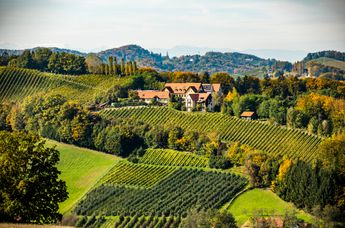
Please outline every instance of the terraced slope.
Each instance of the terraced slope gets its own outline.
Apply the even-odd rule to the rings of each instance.
[[[318,147],[321,141],[321,138],[306,133],[296,129],[289,129],[264,123],[257,121],[249,121],[240,119],[219,113],[191,113],[183,112],[164,107],[141,107],[139,108],[132,108],[110,109],[103,110],[100,114],[104,117],[110,119],[115,118],[131,118],[144,121],[149,124],[163,126],[169,124],[176,125],[186,129],[192,129],[197,131],[210,132],[218,132],[222,140],[227,141],[239,142],[275,155],[286,155],[292,158],[301,159],[308,161],[312,160],[318,156]]]
[[[181,152],[169,149],[156,149],[148,148],[144,156],[140,159],[140,163],[169,166],[179,166],[202,167],[207,167],[208,163],[208,159],[205,157],[196,155],[189,152]]]

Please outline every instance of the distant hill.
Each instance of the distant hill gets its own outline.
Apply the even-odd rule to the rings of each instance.
[[[340,80],[344,80],[345,78],[345,61],[341,61],[336,59],[325,57],[320,57],[306,62],[305,66],[307,67],[310,76],[311,75],[317,77],[323,77],[331,79]]]
[[[345,61],[341,61],[336,59],[324,57],[322,57],[312,60],[325,66],[336,68],[341,69],[339,70],[345,71]]]
[[[237,75],[248,75],[262,77],[266,75],[269,70],[273,65],[278,70],[287,70],[278,68],[277,67],[288,63],[269,58],[267,59],[259,57],[255,55],[236,52],[221,52],[209,51],[204,54],[184,55],[177,57],[171,57],[153,52],[136,45],[128,45],[120,47],[106,50],[96,53],[85,53],[74,50],[51,47],[50,49],[54,52],[65,52],[86,57],[88,68],[96,69],[101,63],[100,60],[107,64],[109,56],[116,56],[118,63],[122,58],[126,61],[136,61],[139,67],[152,67],[160,71],[186,71],[195,72],[208,71],[209,73],[220,72],[226,72]],[[310,53],[302,60],[306,63],[312,60],[316,60],[323,57],[343,61],[345,60],[345,53],[334,51],[321,51],[323,52]],[[20,55],[24,50],[16,50],[0,49],[0,55],[6,52],[11,55]],[[328,67],[336,67],[342,65],[338,62],[332,62],[328,59]],[[35,51],[38,47],[30,49]],[[339,69],[344,70],[341,66]]]
[[[111,56],[115,56],[119,62],[121,58],[124,58],[126,62],[127,61],[137,61],[139,64],[139,66],[149,66],[157,68],[162,69],[162,56],[159,54],[154,53],[147,50],[137,45],[128,45],[117,48],[110,49],[96,53],[104,62],[108,62],[108,57]]]
[[[166,59],[163,63],[164,70],[179,71],[191,71],[195,72],[206,71],[213,73],[222,71],[230,73],[243,74],[248,71],[251,71],[259,67],[264,67],[268,66],[272,64],[272,60],[266,60],[253,55],[244,54],[236,52],[230,53],[212,52],[208,52],[204,55],[190,55]]]
[[[116,56],[118,60],[123,58],[127,61],[137,61],[139,66],[146,66],[153,67],[159,70],[166,71],[189,71],[194,72],[207,71],[211,73],[223,71],[223,72],[243,74],[248,71],[251,71],[260,67],[265,67],[271,65],[276,60],[266,60],[253,55],[244,54],[236,52],[231,53],[229,52],[224,53],[220,52],[208,52],[203,55],[188,55],[172,58],[151,52],[137,45],[128,45],[123,47],[106,50],[96,54],[106,63],[109,56]]]
[[[312,60],[317,59],[323,57],[331,58],[334,59],[342,61],[345,61],[345,54],[344,52],[332,51],[320,51],[322,52],[308,53],[308,55],[302,60],[306,62]]]

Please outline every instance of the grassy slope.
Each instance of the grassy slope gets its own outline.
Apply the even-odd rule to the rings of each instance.
[[[249,219],[251,214],[256,210],[263,209],[269,213],[273,212],[277,215],[283,215],[287,210],[290,211],[296,210],[297,212],[297,217],[304,220],[308,222],[312,222],[312,217],[308,214],[300,210],[297,210],[295,206],[293,204],[285,202],[270,190],[258,189],[254,189],[246,192],[242,194],[236,199],[234,201],[230,207],[229,210],[234,216],[238,224],[242,224]]]
[[[65,181],[67,185],[67,189],[69,193],[69,198],[64,202],[60,204],[60,212],[65,213],[71,210],[76,202],[95,184],[97,180],[105,174],[114,164],[119,158],[115,156],[91,150],[57,142],[51,140],[47,140],[47,146],[57,145],[56,149],[60,151],[60,161],[57,168],[61,171],[61,179]]]
[[[320,58],[312,60],[313,61],[315,61],[322,64],[326,66],[328,66],[341,69],[341,70],[345,71],[345,63],[344,61],[340,61],[335,59],[323,57]]]

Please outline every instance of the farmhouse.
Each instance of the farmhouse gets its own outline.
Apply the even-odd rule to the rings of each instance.
[[[140,102],[141,101],[143,101],[148,104],[154,102],[152,101],[156,101],[163,104],[167,104],[170,98],[170,96],[169,92],[165,91],[149,90],[139,90],[137,91]]]
[[[215,96],[221,96],[222,94],[221,84],[213,84],[191,83],[166,83],[162,91],[156,90],[137,90],[138,96],[140,101],[144,101],[148,104],[154,101],[158,102],[166,105],[171,98],[176,97],[181,98],[183,103],[185,106],[187,111],[199,110],[202,111],[212,111],[214,107],[215,101]]]
[[[250,111],[246,111],[244,112],[240,115],[240,116],[241,119],[245,119],[250,120],[256,119],[257,116],[256,116],[255,112]]]
[[[186,110],[188,111],[192,111],[196,109],[202,111],[210,111],[213,109],[212,104],[212,98],[211,93],[191,93],[187,95],[186,100]]]

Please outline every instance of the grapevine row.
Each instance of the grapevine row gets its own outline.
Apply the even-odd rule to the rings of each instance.
[[[153,186],[166,177],[173,173],[177,169],[174,167],[169,167],[157,166],[141,164],[135,164],[125,161],[121,161],[116,164],[105,176],[100,179],[100,184],[109,185],[117,185],[133,187],[140,187],[149,188]]]
[[[191,113],[183,112],[164,107],[144,107],[132,109],[127,108],[117,109],[108,109],[101,112],[102,116],[109,119],[124,118],[132,118],[143,121],[149,124],[163,126],[169,124],[179,126],[185,129],[192,129],[196,131],[209,132],[218,132],[222,140],[242,143],[275,155],[287,155],[292,158],[297,158],[310,161],[317,157],[317,153],[321,138],[296,129],[288,129],[283,127],[271,125],[258,121],[250,121],[240,119],[219,113]]]
[[[180,166],[203,167],[207,167],[208,163],[208,159],[204,157],[200,156],[187,152],[179,152],[174,150],[164,149],[156,149],[148,148],[145,154],[140,160],[141,163],[157,165],[174,166]]]
[[[136,215],[140,216],[152,213],[156,216],[186,216],[186,212],[193,207],[208,209],[217,209],[230,200],[247,185],[247,179],[233,174],[220,172],[208,172],[197,169],[190,169],[180,168],[151,188],[147,189],[128,188],[119,186],[102,185],[90,191],[82,201],[81,200],[75,209],[75,213],[79,215],[88,215],[104,213],[106,215],[121,215],[132,216]]]

